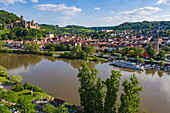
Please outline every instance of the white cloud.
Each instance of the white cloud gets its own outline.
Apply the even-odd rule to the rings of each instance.
[[[112,14],[115,14],[115,12],[113,11],[109,12]]]
[[[97,7],[93,8],[96,10],[101,10],[101,8]]]
[[[157,3],[158,4],[165,4],[170,5],[170,0],[158,0]]]
[[[119,14],[130,15],[150,15],[154,13],[162,10],[163,9],[161,9],[157,7],[145,7],[137,9],[136,9],[129,11],[120,12]]]
[[[39,1],[37,0],[31,0],[33,3],[37,3]]]
[[[6,5],[10,4],[14,4],[15,2],[26,3],[26,1],[22,0],[0,0],[0,3],[2,3]]]
[[[57,4],[59,5],[52,4],[41,4],[39,5],[34,6],[35,8],[43,11],[53,11],[62,12],[68,14],[73,15],[78,12],[81,12],[83,10],[74,6],[69,7],[64,4]]]

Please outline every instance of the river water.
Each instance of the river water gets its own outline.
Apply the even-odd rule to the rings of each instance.
[[[85,62],[82,60],[76,60],[60,59],[51,57],[32,55],[24,55],[8,54],[0,53],[0,64],[8,69],[8,72],[9,76],[14,74],[23,76],[23,83],[25,82],[29,82],[33,85],[37,85],[42,89],[49,94],[50,94],[55,97],[58,97],[66,101],[70,102],[74,104],[79,105],[79,93],[78,95],[79,82],[77,77],[78,69],[81,65],[82,62]],[[129,78],[132,74],[136,74],[141,84],[139,85],[143,87],[143,91],[142,91],[140,96],[142,97],[141,104],[141,109],[146,109],[151,112],[160,113],[170,113],[170,77],[167,72],[162,72],[150,70],[139,71],[128,69],[111,66],[107,63],[106,63],[87,61],[87,62],[90,67],[91,68],[95,68],[99,70],[98,76],[99,76],[104,80],[105,80],[110,76],[111,72],[111,70],[115,70],[120,71],[123,76],[121,78],[121,82],[125,81],[124,80]],[[122,92],[120,90],[119,94]]]

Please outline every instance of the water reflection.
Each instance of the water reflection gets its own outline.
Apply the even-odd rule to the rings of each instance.
[[[8,73],[11,74],[18,74],[22,76],[23,78],[23,82],[27,81],[34,85],[37,85],[45,91],[50,94],[56,97],[59,97],[74,104],[79,105],[79,93],[78,95],[79,82],[77,76],[78,70],[77,70],[81,65],[81,63],[85,61],[83,60],[73,60],[49,57],[44,56],[28,55],[1,54],[0,55],[0,65],[4,66],[8,69]],[[99,76],[104,80],[106,80],[109,76],[110,78],[111,70],[114,70],[121,71],[122,75],[123,75],[121,79],[122,83],[125,79],[128,79],[132,74],[136,74],[143,88],[143,91],[141,92],[142,102],[141,108],[143,109],[147,109],[151,112],[164,113],[169,113],[170,109],[170,77],[167,73],[159,71],[150,70],[146,70],[142,71],[128,69],[124,68],[120,68],[115,66],[110,66],[109,63],[93,62],[87,62],[90,67],[90,68],[94,68],[98,69],[99,72],[98,76]]]

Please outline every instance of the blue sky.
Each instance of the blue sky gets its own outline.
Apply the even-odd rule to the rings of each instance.
[[[161,20],[170,21],[170,0],[0,0],[0,9],[8,11],[17,14],[18,16],[23,15],[26,20],[32,20],[32,18],[36,22],[40,24],[50,24],[62,26],[71,25],[94,26],[112,26],[120,24],[124,22],[134,22],[147,20],[148,21],[159,21]]]

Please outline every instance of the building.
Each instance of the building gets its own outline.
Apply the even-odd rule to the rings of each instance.
[[[157,54],[158,53],[159,53],[160,48],[159,47],[161,43],[161,40],[157,33],[154,35],[153,36],[151,40],[150,39],[150,43],[151,43],[153,47]]]
[[[48,32],[45,37],[48,38],[53,38],[54,36],[55,35],[50,32]]]
[[[9,24],[8,23],[5,27],[5,29],[11,29],[15,27],[19,27],[33,29],[41,29],[41,27],[36,23],[34,23],[34,20],[30,21],[26,22],[28,21],[24,21],[24,17],[22,16],[21,15],[20,20],[16,20],[16,22]]]

